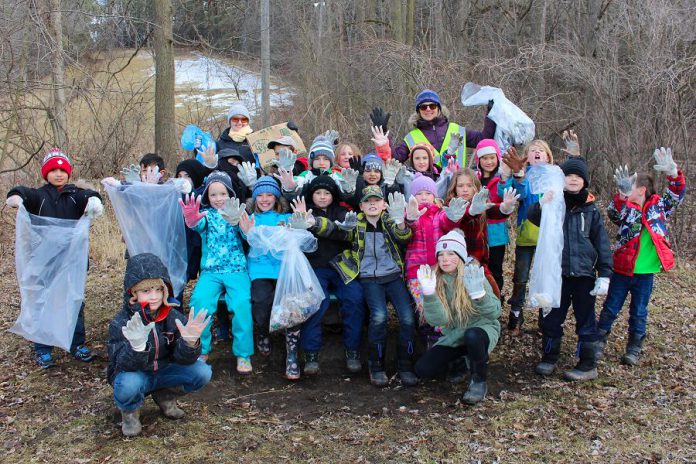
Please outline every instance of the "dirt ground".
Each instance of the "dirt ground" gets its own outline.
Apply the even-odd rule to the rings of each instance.
[[[505,334],[492,356],[488,398],[475,408],[459,402],[466,385],[451,385],[443,380],[425,382],[414,388],[402,388],[395,377],[384,390],[370,386],[366,372],[350,377],[343,368],[340,334],[326,334],[321,375],[291,383],[283,379],[284,361],[279,338],[269,359],[253,358],[254,375],[240,378],[234,371],[228,344],[216,344],[211,359],[214,370],[213,381],[202,391],[184,398],[181,403],[188,415],[178,422],[163,418],[149,399],[142,412],[143,436],[124,440],[105,374],[107,363],[104,346],[108,322],[120,306],[122,287],[122,265],[112,262],[91,262],[86,293],[88,341],[101,356],[92,364],[81,364],[62,352],[57,353],[59,367],[42,372],[34,365],[29,342],[7,332],[20,310],[14,268],[12,213],[3,210],[0,265],[4,320],[0,324],[0,455],[3,462],[201,462],[425,462],[696,462],[695,354],[696,270],[683,262],[676,271],[658,277],[650,311],[650,333],[640,368],[628,368],[618,363],[626,340],[626,315],[624,310],[600,366],[600,379],[585,384],[563,382],[560,372],[545,381],[532,373],[539,356],[540,338],[533,330],[537,319],[532,315],[524,335],[514,338]],[[573,318],[567,322],[561,369],[572,368],[575,345]]]

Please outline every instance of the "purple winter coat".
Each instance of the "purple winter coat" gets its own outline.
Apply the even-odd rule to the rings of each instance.
[[[416,127],[421,130],[430,143],[432,144],[439,153],[446,135],[449,122],[447,117],[441,115],[429,122],[419,118],[416,123]],[[482,131],[466,128],[466,146],[473,148],[483,139],[490,139],[494,138],[497,123],[486,117],[484,123],[484,127]],[[403,141],[392,149],[392,156],[401,162],[405,162],[408,158],[409,153],[409,149],[406,143]]]

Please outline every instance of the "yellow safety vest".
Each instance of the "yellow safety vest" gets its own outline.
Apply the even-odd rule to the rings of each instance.
[[[442,157],[440,152],[445,153],[450,142],[452,133],[460,133],[464,138],[462,145],[457,149],[457,157],[458,163],[462,168],[466,168],[466,131],[464,127],[454,123],[449,123],[440,151],[439,151],[433,147],[435,151],[435,157],[434,164],[442,168]],[[421,143],[431,143],[420,129],[414,128],[403,138],[409,150],[415,145]]]

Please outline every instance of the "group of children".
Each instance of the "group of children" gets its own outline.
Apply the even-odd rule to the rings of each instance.
[[[149,392],[167,417],[182,417],[175,397],[199,389],[210,380],[211,316],[223,296],[231,318],[232,349],[238,374],[251,374],[254,350],[266,357],[272,350],[269,325],[282,258],[256,248],[252,235],[256,226],[278,226],[305,229],[318,238],[317,250],[306,254],[326,296],[318,311],[303,323],[285,330],[286,378],[293,380],[319,373],[323,318],[333,294],[339,305],[347,371],[354,373],[361,371],[361,341],[367,316],[368,371],[371,383],[382,388],[389,383],[385,358],[389,301],[398,319],[397,371],[404,386],[445,373],[452,382],[462,382],[469,370],[471,379],[463,400],[472,405],[485,398],[489,355],[499,339],[504,257],[510,241],[508,218],[517,209],[515,264],[508,328],[516,334],[523,326],[526,289],[542,216],[554,193],[534,194],[525,173],[534,166],[555,163],[548,143],[534,139],[519,156],[514,147],[503,154],[492,136],[496,125],[487,118],[483,133],[448,123],[437,93],[427,89],[417,95],[414,129],[401,145],[391,148],[387,127],[389,115],[378,109],[372,112],[374,151],[360,157],[342,155],[358,151],[351,143],[338,146],[337,134],[331,131],[314,139],[306,158],[299,158],[291,136],[269,142],[277,157],[272,165],[261,167],[241,148],[250,118],[244,105],[235,105],[228,116],[230,127],[221,137],[218,149],[208,147],[200,162],[190,158],[177,165],[175,176],[188,182],[193,193],[180,199],[187,235],[190,280],[197,279],[190,301],[188,318],[176,309],[182,302],[174,296],[167,269],[157,257],[147,253],[129,257],[124,282],[124,306],[109,328],[109,380],[114,386],[114,401],[123,414],[122,432],[130,437],[141,432],[137,413]],[[575,314],[579,362],[564,375],[573,381],[597,378],[596,364],[627,294],[631,293],[628,346],[622,361],[637,364],[647,325],[647,307],[655,274],[670,269],[675,263],[667,238],[666,219],[684,199],[685,181],[668,148],[655,150],[656,170],[667,175],[668,190],[659,197],[650,173],[628,174],[626,167],[616,170],[617,192],[608,209],[609,218],[620,228],[613,259],[602,216],[589,189],[589,174],[574,133],[564,133],[566,159],[560,167],[565,174],[561,303],[540,320],[543,353],[535,372],[547,376],[554,372],[560,353],[564,322],[571,303]],[[22,205],[32,214],[75,219],[86,213],[95,217],[103,211],[98,193],[68,184],[72,168],[66,154],[54,149],[45,157],[41,171],[48,184],[38,189],[17,186],[8,193],[7,205]],[[142,182],[161,182],[164,163],[153,155],[141,164]],[[91,353],[84,346],[84,324],[78,321],[72,352],[79,360],[91,361]],[[50,347],[36,346],[37,361],[43,368],[52,363]],[[462,152],[476,140],[471,170],[464,167]],[[595,316],[595,297],[607,294],[598,322]],[[416,360],[418,341],[425,352]]]

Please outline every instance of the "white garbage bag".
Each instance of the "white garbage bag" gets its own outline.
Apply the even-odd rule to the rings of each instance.
[[[325,297],[323,290],[313,270],[304,253],[315,251],[317,247],[317,240],[310,232],[282,226],[256,226],[247,235],[248,241],[251,247],[250,257],[258,256],[269,253],[281,261],[281,266],[275,292],[269,327],[271,332],[294,327],[304,322],[319,310],[321,304]]]
[[[83,303],[88,264],[90,219],[85,216],[78,220],[73,220],[36,216],[27,212],[24,206],[20,206],[16,218],[16,272],[20,289],[21,303],[20,315],[9,331],[37,343],[59,347],[69,351],[80,308]]]
[[[174,183],[154,184],[136,182],[119,186],[106,185],[106,190],[113,207],[130,256],[148,252],[154,254],[165,264],[169,272],[175,296],[179,294],[186,284],[187,259],[186,231],[181,207],[178,202],[181,196]]]
[[[497,126],[494,138],[504,152],[514,144],[526,144],[532,141],[535,135],[535,123],[523,111],[508,99],[500,88],[485,86],[481,87],[473,82],[469,82],[463,86],[461,94],[461,101],[464,106],[487,105],[489,100],[494,100],[494,104],[488,116]]]
[[[540,207],[542,211],[539,234],[534,259],[531,270],[528,295],[528,306],[536,308],[542,308],[544,317],[552,308],[560,306],[562,282],[562,253],[564,244],[563,227],[565,212],[565,204],[563,192],[565,181],[565,177],[559,166],[548,164],[532,166],[527,172],[526,177],[529,183],[531,193],[542,194],[553,190],[553,199]]]

